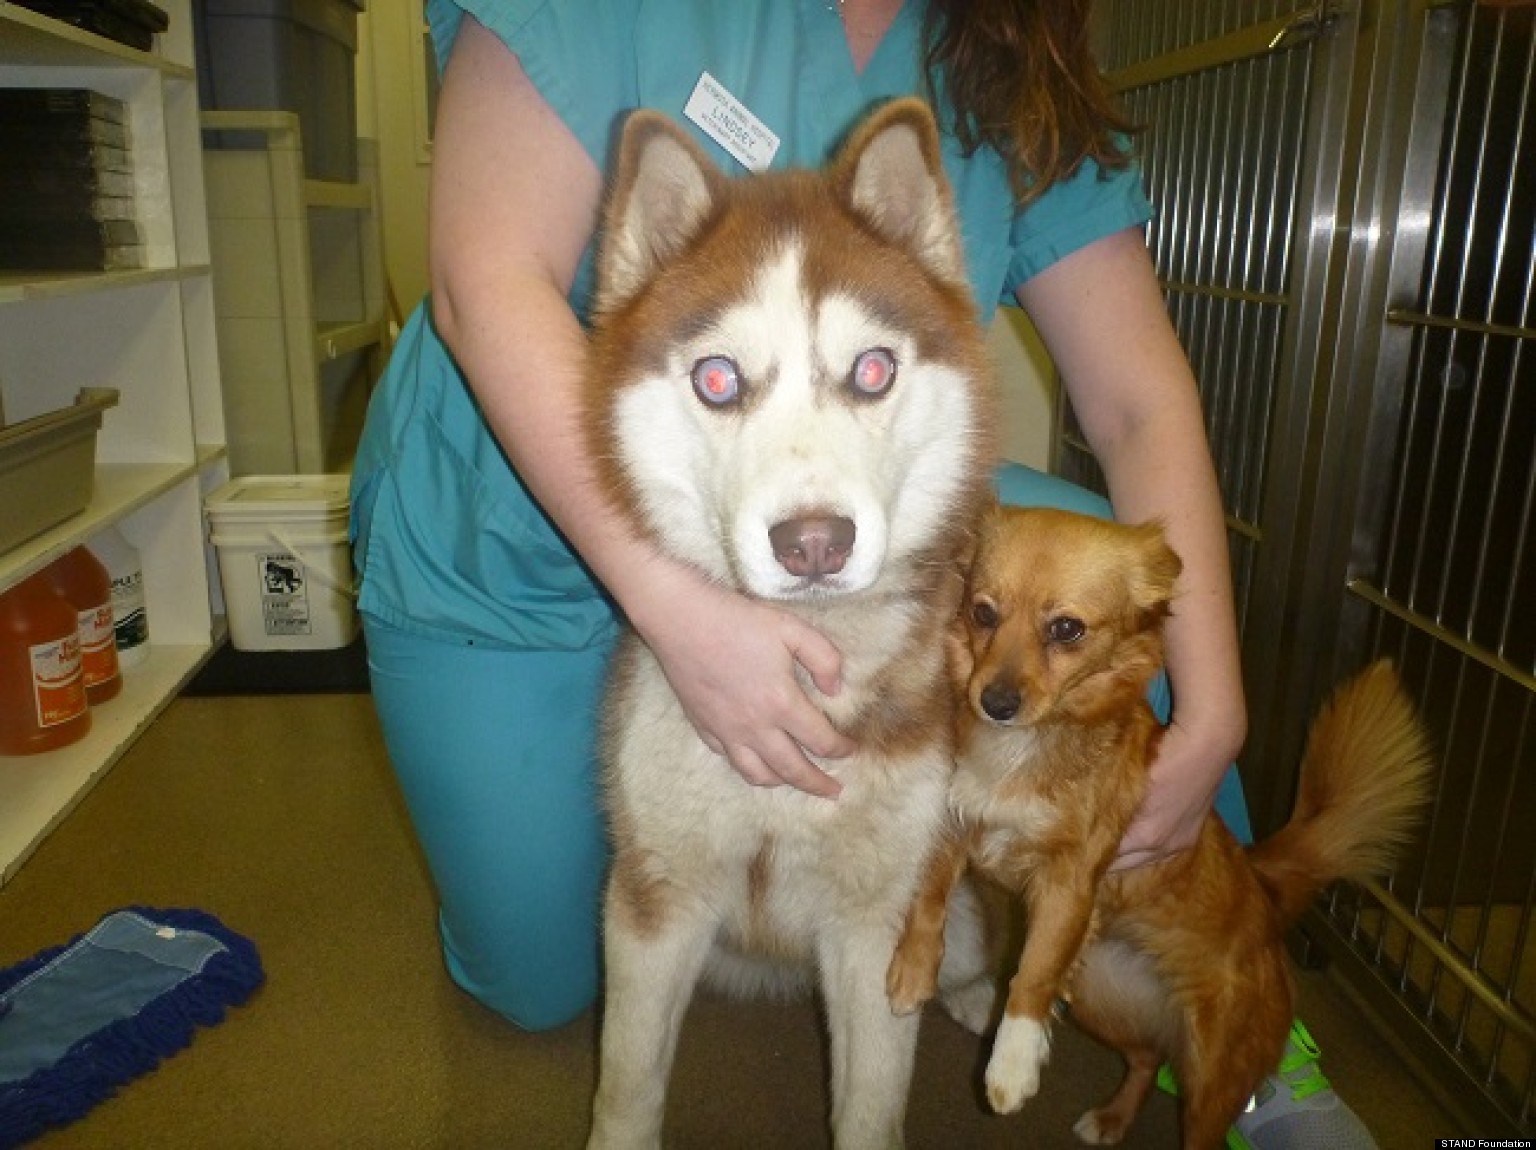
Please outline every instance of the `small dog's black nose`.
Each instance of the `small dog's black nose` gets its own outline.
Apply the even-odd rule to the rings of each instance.
[[[1014,717],[1019,711],[1021,704],[1020,693],[1013,687],[1003,682],[993,682],[984,689],[980,698],[981,707],[988,717],[999,722],[1006,721]]]

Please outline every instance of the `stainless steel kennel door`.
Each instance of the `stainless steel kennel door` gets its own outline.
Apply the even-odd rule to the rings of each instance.
[[[1228,515],[1252,720],[1244,780],[1260,833],[1285,819],[1308,716],[1334,683],[1378,654],[1394,657],[1425,712],[1441,752],[1435,797],[1418,838],[1396,874],[1379,884],[1336,890],[1309,919],[1308,930],[1404,1048],[1482,1130],[1536,1131],[1536,950],[1531,939],[1536,893],[1536,407],[1536,7],[1530,0],[1300,3],[1295,0],[1100,0],[1098,57],[1143,134],[1137,139],[1157,216],[1148,236],[1176,327],[1197,372]],[[1102,479],[1065,404],[1055,468],[1102,489]]]

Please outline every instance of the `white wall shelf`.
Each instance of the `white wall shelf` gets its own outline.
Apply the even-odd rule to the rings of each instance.
[[[104,272],[0,273],[0,406],[12,423],[70,405],[80,387],[114,387],[120,402],[104,413],[98,441],[93,497],[84,511],[0,554],[0,592],[110,525],[119,529],[140,551],[151,636],[150,658],[124,673],[124,689],[115,699],[92,709],[92,732],[79,743],[40,755],[0,758],[0,882],[7,880],[193,675],[221,636],[202,514],[202,496],[228,475],[196,90],[190,0],[159,0],[172,21],[152,52],[141,52],[0,0],[0,87],[89,88],[125,102],[131,132],[135,207],[145,244],[145,268]]]

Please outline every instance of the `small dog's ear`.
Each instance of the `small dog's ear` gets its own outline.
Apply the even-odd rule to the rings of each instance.
[[[1001,550],[1000,538],[1006,532],[1010,515],[1017,515],[1021,509],[1008,507],[993,497],[984,501],[982,510],[975,522],[970,549],[970,571],[975,572],[982,553]]]
[[[713,213],[726,178],[684,129],[658,111],[640,110],[631,114],[624,124],[614,182],[606,210],[598,264],[597,309],[606,311],[623,304],[649,279],[659,265],[673,257],[698,235]]]
[[[917,97],[908,97],[885,104],[864,123],[839,153],[832,174],[833,184],[848,207],[882,237],[911,251],[930,272],[951,283],[965,285],[964,252],[949,185],[943,167],[938,131],[930,108]]]
[[[996,515],[996,503],[984,504],[982,513],[974,519],[962,535],[957,545],[956,558],[968,589],[987,526]]]
[[[1139,614],[1145,617],[1149,615],[1159,620],[1169,613],[1177,581],[1182,569],[1182,562],[1168,544],[1160,521],[1134,526],[1136,555],[1134,563],[1129,568],[1130,596]]]

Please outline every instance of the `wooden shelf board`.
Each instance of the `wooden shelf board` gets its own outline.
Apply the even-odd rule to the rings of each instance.
[[[141,507],[197,472],[199,463],[189,462],[177,464],[103,464],[96,467],[94,497],[84,510],[43,533],[0,554],[0,590],[13,585],[124,516]]]
[[[104,271],[26,272],[11,271],[0,272],[0,304],[34,301],[83,295],[152,283],[185,279],[209,273],[211,265],[202,263],[168,268],[151,268]]]
[[[0,1],[0,66],[103,66],[149,68],[177,78],[191,79],[195,75],[192,68],[169,60],[150,52],[144,52],[22,7]]]
[[[361,183],[348,183],[311,179],[305,179],[304,184],[305,203],[311,207],[334,208],[365,211],[372,209],[372,189],[370,185]]]

